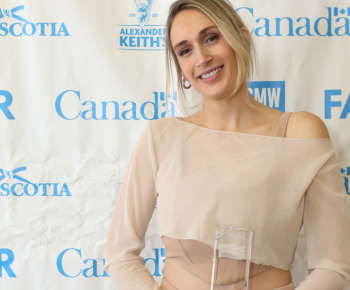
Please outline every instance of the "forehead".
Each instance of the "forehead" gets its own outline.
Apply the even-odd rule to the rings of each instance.
[[[189,40],[197,36],[200,30],[206,27],[215,25],[213,21],[201,11],[197,9],[187,9],[180,12],[176,15],[171,28],[170,35],[172,46],[176,45],[179,42],[183,40]]]

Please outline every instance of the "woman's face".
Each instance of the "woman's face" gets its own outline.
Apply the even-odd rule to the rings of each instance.
[[[189,9],[181,11],[177,14],[173,22],[170,34],[171,43],[181,68],[183,74],[189,81],[196,91],[200,93],[201,95],[219,99],[226,96],[232,92],[237,78],[237,64],[235,54],[233,50],[221,35],[219,30],[213,22],[202,12],[197,9]]]

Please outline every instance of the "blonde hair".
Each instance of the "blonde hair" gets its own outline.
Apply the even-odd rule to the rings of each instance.
[[[230,96],[236,94],[243,84],[247,82],[252,76],[254,69],[256,70],[257,56],[255,46],[252,41],[248,41],[242,32],[241,28],[244,27],[249,31],[248,29],[232,5],[228,0],[176,0],[170,7],[166,25],[165,52],[166,62],[166,90],[165,94],[167,114],[171,117],[168,108],[168,98],[173,77],[172,65],[176,66],[177,78],[178,98],[181,112],[186,116],[190,115],[190,110],[196,109],[200,106],[204,107],[203,101],[194,106],[188,108],[188,101],[182,83],[182,78],[181,69],[175,53],[172,48],[170,37],[171,28],[176,15],[183,10],[194,8],[199,10],[209,17],[216,25],[224,38],[231,47],[235,53],[237,61],[238,73],[234,89]],[[243,100],[251,107],[257,110],[262,110],[252,104],[249,98],[250,96],[248,91]]]

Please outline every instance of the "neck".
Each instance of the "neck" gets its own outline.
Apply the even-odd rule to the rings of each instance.
[[[225,98],[215,99],[203,98],[204,108],[198,115],[198,120],[201,126],[212,129],[228,131],[243,131],[260,123],[266,113],[264,109],[265,106],[254,99],[249,93],[247,85],[245,83],[234,96]],[[254,106],[262,110],[255,109],[248,105],[245,99],[249,101]]]

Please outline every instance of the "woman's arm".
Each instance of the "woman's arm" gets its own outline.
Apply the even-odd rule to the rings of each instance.
[[[119,192],[112,217],[107,238],[105,257],[106,257],[106,263],[105,268],[113,281],[117,290],[159,290],[158,284],[153,278],[150,272],[143,264],[144,258],[139,256],[142,250],[145,246],[145,235],[151,218],[156,205],[157,195],[155,184],[158,166],[154,149],[151,127],[151,123],[149,123],[143,132],[131,156],[122,185]]]
[[[343,290],[346,286],[350,284],[350,280],[349,277],[343,275],[329,269],[325,269],[318,268],[308,272],[310,273],[307,277],[295,290],[311,290],[315,289],[320,290]]]
[[[334,150],[333,154],[322,167],[308,188],[305,194],[305,206],[303,219],[304,223],[304,228],[308,253],[308,262],[309,276],[295,290],[343,290],[350,282],[350,211],[345,204],[347,197],[343,179],[340,171],[340,167]]]

